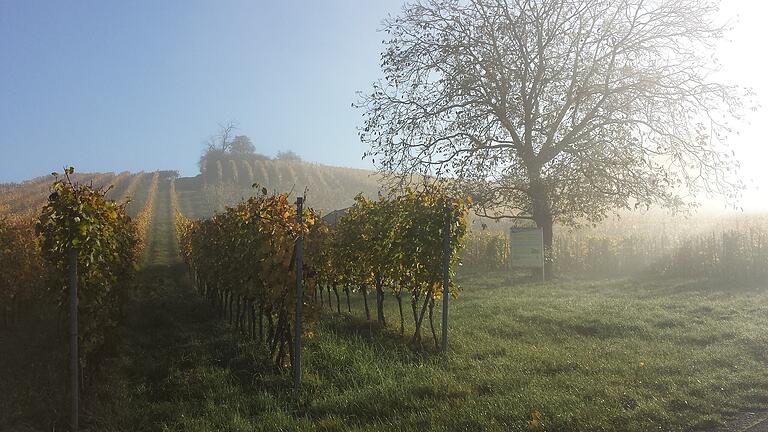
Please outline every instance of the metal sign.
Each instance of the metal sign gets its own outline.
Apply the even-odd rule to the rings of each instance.
[[[512,268],[544,268],[544,262],[543,230],[539,228],[524,228],[512,227],[510,230],[509,244],[510,242],[510,260]]]

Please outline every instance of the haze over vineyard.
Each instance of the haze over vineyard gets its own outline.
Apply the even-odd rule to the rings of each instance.
[[[0,304],[0,431],[605,431],[768,432],[768,158],[762,127],[767,119],[764,43],[768,38],[768,5],[720,0],[411,0],[269,3],[236,1],[218,2],[147,2],[79,4],[15,1],[0,4]]]

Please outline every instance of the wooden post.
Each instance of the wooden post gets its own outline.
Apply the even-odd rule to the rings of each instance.
[[[296,302],[295,307],[294,344],[293,374],[294,382],[294,391],[296,392],[300,389],[301,375],[301,346],[302,324],[302,307],[303,303],[302,292],[302,253],[303,231],[300,231],[299,235],[296,241],[295,256],[296,286],[295,290]],[[302,221],[303,201],[303,197],[297,197],[297,221],[301,227]]]
[[[442,352],[446,352],[448,340],[448,312],[449,292],[450,248],[450,230],[451,226],[450,207],[446,207],[443,238],[443,284],[442,319],[442,339],[441,344]]]
[[[78,306],[77,281],[78,277],[77,264],[78,255],[76,248],[72,247],[69,252],[69,287],[70,345],[71,403],[71,424],[73,432],[78,432],[79,392],[79,380],[78,376],[79,368],[78,345]]]
[[[546,248],[544,247],[544,243],[543,228],[541,231],[542,257],[542,264],[541,262],[542,270],[541,275],[542,279],[542,283],[543,285],[546,281],[546,270],[545,272],[546,266]]]

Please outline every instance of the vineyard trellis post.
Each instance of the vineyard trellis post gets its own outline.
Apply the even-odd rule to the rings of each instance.
[[[303,197],[297,197],[296,205],[297,207],[297,221],[300,228],[296,242],[295,251],[296,291],[295,289],[296,302],[295,306],[294,343],[293,375],[294,381],[294,392],[299,390],[301,378],[301,359],[302,309],[303,298],[302,287],[302,254],[303,230],[302,225]]]
[[[75,248],[71,247],[69,251],[69,297],[70,327],[69,331],[70,335],[70,357],[71,391],[71,417],[72,431],[77,432],[78,428],[79,398],[79,384],[78,371],[79,367],[78,350],[78,289],[77,285],[78,273],[77,264],[78,254]]]
[[[450,244],[450,230],[451,226],[450,207],[446,207],[443,238],[443,284],[442,319],[442,339],[441,347],[443,352],[447,351],[448,335],[448,313],[449,291]]]

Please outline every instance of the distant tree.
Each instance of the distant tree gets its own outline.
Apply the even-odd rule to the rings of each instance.
[[[724,142],[733,128],[729,121],[740,117],[744,90],[712,81],[712,53],[724,29],[712,22],[719,3],[703,0],[425,0],[406,5],[400,15],[384,22],[384,31],[388,34],[381,62],[384,77],[357,105],[365,110],[360,134],[381,171],[401,179],[416,174],[447,177],[475,197],[478,213],[497,218],[531,219],[543,229],[546,249],[551,249],[554,222],[599,221],[618,208],[658,205],[676,210],[695,206],[695,194],[706,192],[736,200],[742,185],[731,175],[738,166]]]
[[[219,130],[217,134],[210,137],[207,142],[207,151],[217,151],[223,153],[230,152],[234,140],[233,137],[234,133],[237,129],[236,122],[230,121],[224,124],[219,123]]]
[[[243,135],[239,135],[234,138],[229,147],[229,152],[234,155],[251,155],[255,154],[255,147],[248,136]]]
[[[219,129],[218,133],[209,137],[199,160],[198,165],[202,171],[204,170],[207,162],[215,160],[223,160],[231,148],[233,139],[234,132],[237,128],[235,122],[230,121],[224,124],[219,123]]]
[[[245,135],[234,135],[237,128],[236,124],[231,121],[224,124],[219,124],[219,129],[218,133],[210,137],[207,141],[198,163],[202,173],[205,170],[208,163],[214,163],[217,161],[223,161],[245,157],[261,160],[269,160],[267,156],[255,152],[255,147],[250,138]]]
[[[276,160],[291,161],[301,161],[302,159],[299,155],[294,152],[289,150],[289,151],[279,151],[275,157]]]

